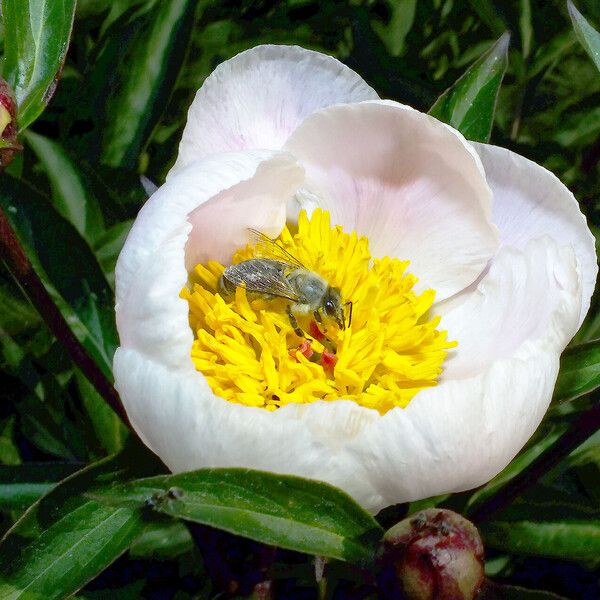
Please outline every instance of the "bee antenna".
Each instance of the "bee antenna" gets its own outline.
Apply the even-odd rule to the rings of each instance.
[[[351,327],[352,318],[353,306],[353,302],[351,301],[347,301],[345,304],[345,306],[350,306],[349,316],[348,323],[348,328]]]

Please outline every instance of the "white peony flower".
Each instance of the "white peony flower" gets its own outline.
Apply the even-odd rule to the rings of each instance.
[[[392,504],[482,485],[506,466],[533,433],[548,407],[558,371],[559,356],[580,325],[588,309],[597,274],[594,240],[572,194],[546,169],[506,149],[467,142],[459,132],[429,116],[394,102],[382,100],[358,75],[333,58],[297,47],[259,46],[221,64],[205,82],[191,106],[178,158],[165,183],[142,208],[117,264],[117,321],[121,344],[114,358],[115,381],[131,421],[144,442],[175,472],[207,467],[241,466],[320,479],[341,487],[372,512]],[[352,324],[310,324],[299,315],[306,339],[295,334],[285,310],[293,301],[260,298],[239,287],[233,297],[219,291],[219,277],[225,265],[251,258],[249,227],[280,239],[280,244],[342,292],[342,302],[353,302]]]

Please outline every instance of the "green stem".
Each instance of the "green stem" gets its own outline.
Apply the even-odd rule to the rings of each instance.
[[[28,259],[4,211],[0,208],[0,258],[7,264],[8,268],[17,281],[52,333],[66,349],[74,363],[82,372],[103,398],[127,426],[131,426],[118,394],[114,387],[94,361],[73,333]]]

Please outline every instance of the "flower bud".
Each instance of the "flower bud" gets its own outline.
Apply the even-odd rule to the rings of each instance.
[[[17,140],[16,111],[16,101],[13,92],[6,82],[0,78],[0,169],[7,167],[13,159],[14,155],[21,147]]]
[[[473,524],[453,511],[432,508],[421,511],[400,522],[386,532],[378,557],[381,568],[379,579],[381,590],[386,598],[405,598],[409,600],[471,600],[476,598],[484,581],[483,546],[479,533]]]

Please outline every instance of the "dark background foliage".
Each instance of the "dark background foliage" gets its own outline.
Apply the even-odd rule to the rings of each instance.
[[[265,0],[79,0],[71,44],[57,93],[44,113],[23,136],[24,150],[8,171],[27,186],[31,206],[22,210],[30,251],[70,323],[108,377],[117,340],[112,319],[114,264],[133,219],[146,197],[139,178],[141,174],[160,185],[173,162],[189,106],[197,89],[216,65],[243,50],[261,43],[297,44],[334,55],[357,71],[384,97],[392,98],[426,111],[505,30],[512,32],[508,67],[499,96],[491,142],[512,149],[550,168],[575,193],[595,233],[600,225],[600,74],[577,40],[563,1],[539,0],[292,0],[276,2]],[[0,531],[6,531],[30,503],[54,483],[84,465],[122,449],[130,435],[52,337],[5,267],[0,267]],[[600,438],[594,436],[491,522],[481,526],[487,545],[487,571],[499,581],[556,592],[570,598],[597,599],[600,547]],[[181,521],[151,520],[122,557],[77,594],[82,598],[211,598],[216,596],[189,530]],[[531,443],[502,476],[482,490],[389,509],[377,517],[384,528],[416,508],[440,503],[464,512],[473,509],[558,437],[592,402],[589,397],[574,398],[565,378],[550,413]],[[311,557],[282,550],[275,559],[274,574],[282,597],[315,598],[317,594]],[[215,552],[244,572],[255,570],[258,551],[249,541],[205,533]],[[329,572],[327,597],[365,597],[364,580],[350,567],[335,562]],[[578,372],[585,362],[590,380],[598,376],[599,353],[583,349],[566,358],[564,373]],[[600,337],[600,313],[596,302],[575,342],[585,342]],[[579,0],[578,7],[596,27],[600,26],[600,4],[595,0]],[[17,209],[5,200],[4,210]]]

